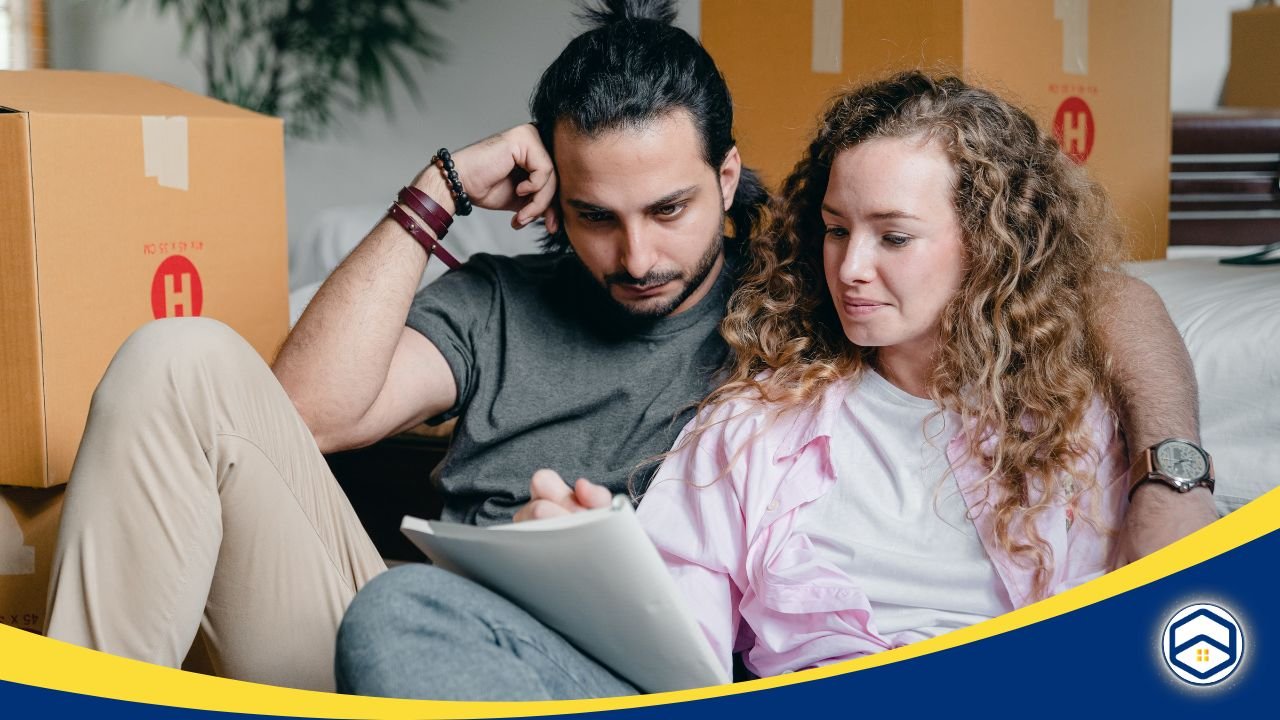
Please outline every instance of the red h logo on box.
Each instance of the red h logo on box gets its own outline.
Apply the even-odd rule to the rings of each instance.
[[[1072,96],[1063,101],[1056,111],[1053,123],[1053,131],[1064,152],[1079,164],[1083,164],[1090,155],[1095,140],[1095,125],[1091,110],[1084,100],[1076,96]]]
[[[169,317],[192,317],[201,315],[203,299],[202,284],[196,266],[187,258],[181,255],[174,255],[165,259],[158,268],[154,276],[151,291],[151,300],[154,318],[159,319]]]

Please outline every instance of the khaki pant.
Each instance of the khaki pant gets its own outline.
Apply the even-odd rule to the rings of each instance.
[[[342,615],[358,588],[386,568],[296,410],[266,364],[246,342],[220,322],[196,318],[152,322],[134,333],[117,353],[95,393],[85,432],[68,486],[50,589],[47,634],[60,640],[158,664],[179,667],[200,631],[215,672],[227,677],[301,688],[333,690],[334,641]]]

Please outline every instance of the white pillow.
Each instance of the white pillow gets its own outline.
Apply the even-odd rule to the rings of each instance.
[[[1217,480],[1215,495],[1220,513],[1235,509],[1280,484],[1280,266],[1223,266],[1212,257],[1130,263],[1130,272],[1150,284],[1163,299],[1188,348],[1195,367],[1199,388],[1202,442],[1213,456]]]

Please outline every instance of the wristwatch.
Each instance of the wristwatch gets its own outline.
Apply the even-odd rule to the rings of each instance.
[[[1146,449],[1133,469],[1129,494],[1130,500],[1138,487],[1147,482],[1160,482],[1181,493],[1188,492],[1197,487],[1206,487],[1212,493],[1215,483],[1212,458],[1206,451],[1194,443],[1183,439],[1167,439]]]

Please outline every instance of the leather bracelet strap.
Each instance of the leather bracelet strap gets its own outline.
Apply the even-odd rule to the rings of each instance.
[[[453,217],[429,195],[414,186],[406,186],[399,192],[398,199],[421,217],[435,232],[438,241],[442,241],[453,221]]]
[[[451,269],[459,268],[461,264],[432,237],[425,231],[397,204],[392,204],[387,213],[408,232],[426,251],[429,257],[433,255],[437,257]]]

